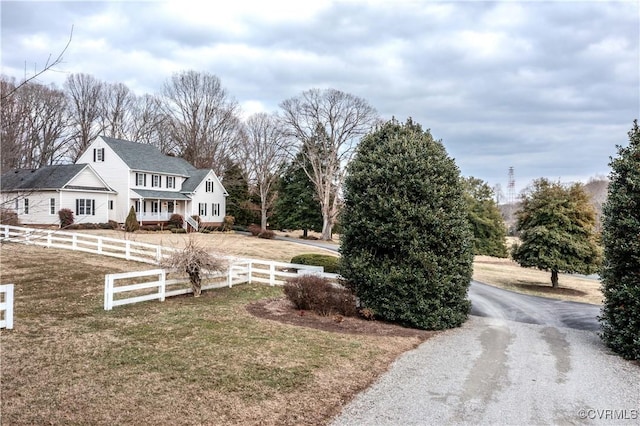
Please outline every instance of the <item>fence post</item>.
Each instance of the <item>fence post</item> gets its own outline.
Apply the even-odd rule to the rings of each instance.
[[[228,287],[231,288],[232,286],[232,279],[233,265],[230,265],[228,268],[228,273],[227,277]]]
[[[130,260],[130,242],[128,239],[125,243],[125,256],[126,260]]]
[[[5,225],[4,228],[4,238],[7,239],[9,238],[9,229],[8,225]]]
[[[32,230],[27,230],[25,233],[25,244],[29,245],[28,244],[30,243],[31,231]]]
[[[247,271],[248,275],[248,283],[251,284],[252,284],[252,263],[254,263],[250,260],[251,261],[248,261]]]
[[[161,302],[165,301],[166,285],[166,270],[165,272],[164,268],[160,274],[159,298]]]
[[[4,304],[5,306],[4,312],[5,326],[6,329],[13,329],[13,323],[14,291],[14,284],[8,284],[4,286],[5,300]]]
[[[162,255],[161,246],[156,246],[156,260],[159,265],[162,259]]]
[[[77,246],[77,234],[74,233],[72,236],[72,250],[76,250]]]
[[[269,282],[270,286],[274,286],[275,284],[275,264],[271,263],[270,264],[270,273]]]
[[[104,310],[111,310],[112,308],[113,292],[112,294],[113,286],[113,281],[110,274],[106,274],[108,275],[105,275],[105,283]]]
[[[47,231],[47,248],[50,248],[52,244],[52,231]]]
[[[98,254],[102,254],[103,242],[103,241],[102,237],[98,237],[97,240],[97,250]]]

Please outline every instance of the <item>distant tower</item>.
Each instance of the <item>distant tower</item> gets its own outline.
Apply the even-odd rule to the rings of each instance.
[[[510,168],[509,166],[508,179],[507,200],[507,204],[511,205],[515,203],[515,187],[514,168],[512,165]]]

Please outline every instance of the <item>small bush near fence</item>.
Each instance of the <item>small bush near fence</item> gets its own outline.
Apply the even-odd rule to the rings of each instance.
[[[16,226],[21,226],[18,218],[18,214],[14,211],[10,209],[4,208],[0,208],[0,223],[5,225]]]
[[[288,279],[284,286],[284,292],[287,298],[295,305],[297,309],[306,310],[311,310],[321,315],[326,316],[333,314],[338,314],[346,316],[354,316],[357,314],[355,297],[352,292],[344,288],[334,286],[328,279],[312,275],[305,275]]]
[[[60,224],[61,228],[67,228],[74,223],[74,215],[72,210],[65,208],[66,209],[61,209],[58,211],[58,215],[60,220]]]
[[[291,263],[298,264],[307,265],[320,266],[324,267],[324,272],[331,273],[339,273],[339,258],[330,255],[314,254],[302,254],[296,256],[291,259]]]
[[[186,234],[187,232],[187,230],[183,228],[174,228],[170,230],[172,233],[181,234]]]

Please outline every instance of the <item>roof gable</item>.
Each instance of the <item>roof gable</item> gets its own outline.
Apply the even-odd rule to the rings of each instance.
[[[15,169],[3,174],[0,178],[0,189],[3,191],[61,189],[67,184],[88,165],[84,164],[71,164],[69,165],[57,165],[47,166],[37,169]]]
[[[182,158],[169,156],[164,154],[155,147],[149,144],[133,142],[104,136],[99,136],[125,163],[132,170],[155,172],[183,176],[189,176],[195,169],[192,165]]]

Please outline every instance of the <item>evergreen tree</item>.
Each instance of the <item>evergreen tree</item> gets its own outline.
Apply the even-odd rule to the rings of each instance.
[[[630,143],[627,148],[618,147],[618,156],[609,163],[612,169],[607,201],[604,207],[603,226],[604,261],[601,273],[604,304],[600,319],[602,326],[602,337],[606,345],[627,359],[640,360],[640,130],[636,119],[629,134]]]
[[[534,181],[531,191],[523,195],[520,210],[516,212],[517,220],[516,229],[521,232],[521,244],[514,247],[512,254],[513,259],[524,267],[534,267],[551,272],[551,281],[553,289],[558,287],[558,276],[559,272],[589,274],[594,273],[600,265],[601,257],[601,250],[597,243],[595,231],[596,221],[595,211],[581,183],[566,186],[559,183],[553,183],[543,177]]]
[[[490,186],[485,182],[479,179],[472,177],[464,179],[465,195],[468,207],[468,219],[471,225],[474,236],[474,254],[491,256],[504,258],[508,256],[508,251],[505,243],[506,233],[506,226],[494,198],[494,193]]]
[[[274,218],[280,228],[295,229],[302,229],[306,238],[309,229],[318,232],[322,231],[322,216],[320,206],[316,196],[316,192],[313,184],[307,175],[302,164],[306,157],[300,152],[285,170],[280,181],[278,189],[278,198],[275,205],[274,212]]]
[[[226,214],[234,217],[236,225],[248,225],[256,222],[257,218],[252,208],[253,204],[251,198],[248,181],[239,164],[233,163],[225,170],[223,184],[229,195],[226,200]]]
[[[420,125],[409,120],[403,125],[392,119],[362,139],[354,159],[350,164],[344,190],[345,202],[342,219],[341,251],[342,255],[341,274],[359,299],[362,307],[370,310],[378,317],[414,327],[426,329],[443,329],[459,326],[466,320],[470,306],[467,293],[471,278],[473,257],[471,232],[469,226],[459,170],[440,142],[433,139],[429,131],[423,131]]]
[[[134,207],[135,206],[131,206],[130,210],[126,218],[125,223],[125,231],[128,232],[134,232],[138,230],[139,228],[139,223],[136,216],[136,213]]]

